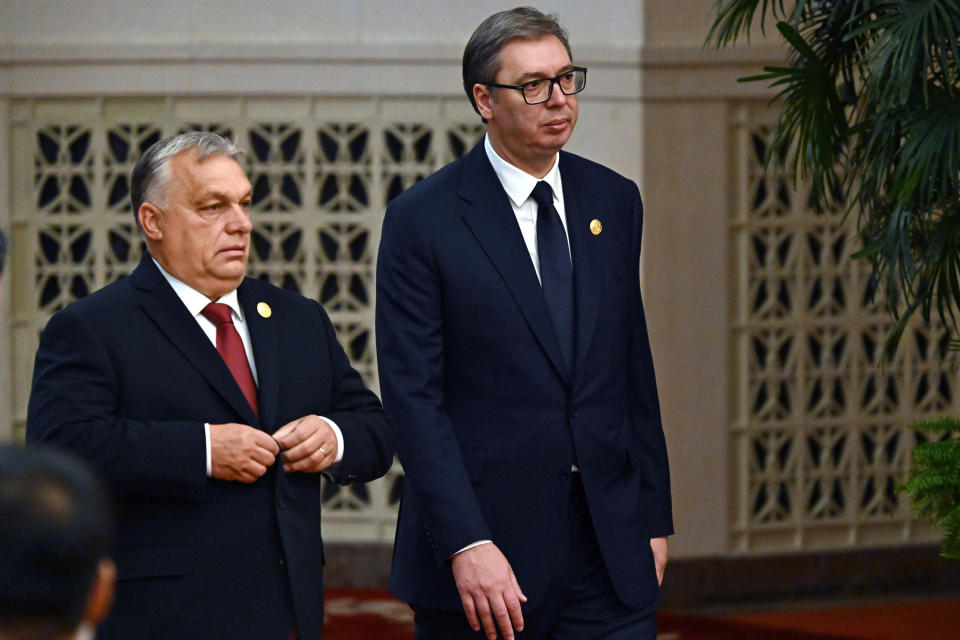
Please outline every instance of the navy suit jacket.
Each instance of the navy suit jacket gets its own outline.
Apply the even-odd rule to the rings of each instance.
[[[543,293],[508,199],[480,143],[462,158],[407,190],[388,205],[378,260],[377,338],[382,397],[395,429],[398,453],[406,474],[396,540],[391,587],[396,596],[415,605],[452,610],[461,609],[448,557],[471,542],[489,538],[505,553],[532,608],[545,592],[557,555],[568,506],[571,465],[577,459],[601,551],[618,596],[628,605],[655,607],[659,597],[649,540],[673,533],[667,459],[639,282],[642,205],[636,184],[597,164],[562,151],[559,158],[574,271],[576,353],[573,374],[566,373]],[[593,219],[603,224],[599,235],[589,229]]]
[[[365,387],[337,341],[330,321],[320,304],[255,279],[245,279],[237,291],[250,333],[258,375],[261,419],[257,419],[218,352],[147,255],[132,275],[66,307],[51,318],[43,333],[37,355],[27,423],[27,442],[47,442],[78,452],[98,469],[114,494],[119,523],[117,561],[119,580],[115,604],[98,637],[123,639],[242,638],[286,638],[294,611],[301,640],[319,640],[323,621],[320,474],[284,473],[278,461],[252,485],[207,478],[203,423],[238,422],[271,432],[290,421],[315,412],[334,420],[343,432],[345,453],[340,471],[341,482],[368,481],[385,474],[393,457],[392,436],[377,397]],[[267,319],[257,313],[257,303],[266,302],[273,312]]]

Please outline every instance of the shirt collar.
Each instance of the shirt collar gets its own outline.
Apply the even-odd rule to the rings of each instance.
[[[499,180],[515,207],[520,207],[526,202],[537,183],[542,180],[548,183],[553,191],[554,197],[559,197],[561,190],[559,167],[559,153],[555,158],[552,168],[543,178],[538,178],[514,166],[501,157],[493,148],[488,135],[485,135],[484,145],[487,156]]]
[[[203,310],[210,302],[209,298],[167,272],[163,268],[156,260],[151,258],[164,277],[187,308],[191,315],[195,317],[200,315]],[[235,289],[220,298],[215,302],[225,304],[230,307],[235,320],[243,321],[244,317],[238,299],[237,290]]]

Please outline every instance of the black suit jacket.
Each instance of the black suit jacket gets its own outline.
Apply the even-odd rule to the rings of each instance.
[[[366,388],[339,345],[327,315],[318,303],[254,279],[245,279],[237,291],[249,328],[259,381],[260,421],[256,417],[217,351],[147,255],[133,274],[55,313],[43,332],[36,360],[27,427],[27,442],[49,442],[79,453],[101,471],[115,498],[119,522],[117,560],[119,579],[115,607],[100,632],[101,638],[247,638],[254,640],[286,637],[294,611],[302,640],[320,639],[323,618],[320,474],[284,473],[278,462],[253,484],[212,480],[205,473],[204,423],[246,423],[270,433],[289,421],[315,412],[334,420],[343,432],[345,453],[340,471],[343,483],[372,480],[388,471],[393,455],[392,437],[378,399]],[[255,310],[258,302],[267,302],[273,313],[266,319]]]
[[[532,608],[544,593],[556,556],[568,505],[571,464],[577,460],[604,560],[620,599],[631,605],[655,607],[659,593],[648,540],[673,533],[668,467],[639,282],[642,207],[636,184],[597,164],[561,151],[559,159],[574,270],[576,354],[573,374],[566,374],[544,296],[506,194],[493,171],[481,142],[462,158],[404,192],[389,205],[383,227],[378,266],[377,339],[382,396],[396,433],[398,453],[406,473],[390,584],[397,597],[417,605],[454,610],[461,608],[448,557],[469,543],[489,537],[504,551]],[[589,231],[594,218],[603,225],[599,235]]]

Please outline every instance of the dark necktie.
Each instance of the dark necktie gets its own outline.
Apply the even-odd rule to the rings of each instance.
[[[233,323],[230,306],[220,303],[210,303],[200,312],[216,326],[216,348],[224,360],[255,414],[259,417],[257,390],[241,337]]]
[[[550,313],[568,372],[573,373],[574,336],[574,301],[572,268],[566,235],[561,219],[553,204],[552,189],[546,181],[539,181],[531,193],[538,206],[537,219],[537,245],[541,282],[548,309]]]

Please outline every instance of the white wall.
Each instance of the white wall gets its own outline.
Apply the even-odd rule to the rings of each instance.
[[[516,6],[518,2],[427,0],[355,0],[348,2],[312,2],[305,0],[239,1],[167,0],[151,2],[140,0],[96,0],[80,3],[57,0],[5,0],[0,8],[0,44],[18,46],[77,44],[97,45],[134,43],[168,45],[172,43],[281,43],[288,45],[323,43],[354,44],[447,44],[461,48],[476,25],[491,13]],[[578,45],[632,47],[641,45],[641,3],[598,0],[589,3],[569,1],[538,3],[539,10],[558,13]]]

